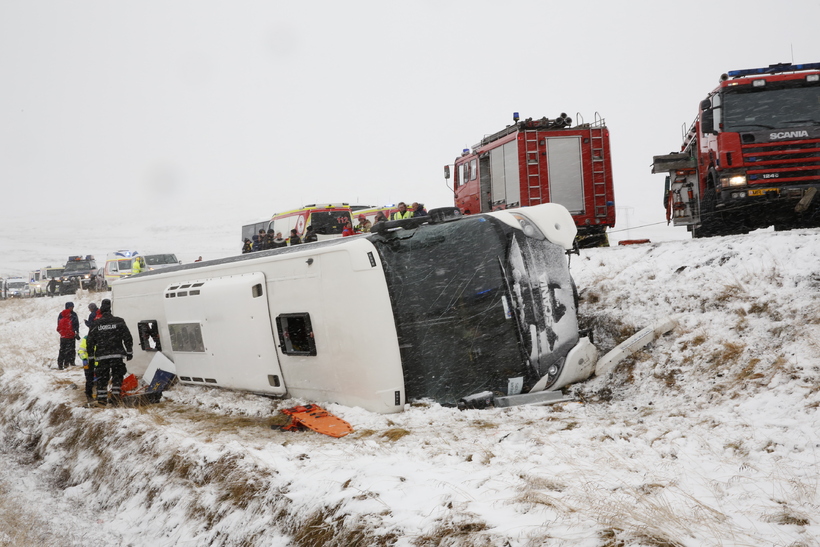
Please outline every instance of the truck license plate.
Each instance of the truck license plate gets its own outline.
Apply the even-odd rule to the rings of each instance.
[[[762,196],[770,192],[775,192],[773,193],[779,194],[779,188],[758,188],[756,189],[748,189],[748,196]]]

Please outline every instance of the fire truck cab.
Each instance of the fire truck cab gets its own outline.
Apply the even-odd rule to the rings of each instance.
[[[603,120],[596,114],[593,124],[581,123],[572,128],[572,120],[563,113],[555,119],[526,120],[520,121],[518,113],[513,113],[514,124],[484,138],[470,149],[465,149],[454,162],[455,172],[453,186],[455,205],[466,215],[523,206],[531,206],[543,203],[558,203],[569,210],[578,229],[577,243],[581,246],[607,245],[606,228],[615,226],[615,208],[610,155],[609,132]],[[449,166],[445,166],[445,178],[450,179]]]
[[[774,225],[776,230],[820,226],[820,208],[816,195],[820,186],[820,63],[807,64],[779,64],[761,68],[731,71],[721,77],[719,85],[700,103],[697,117],[690,127],[679,152],[654,157],[652,172],[667,174],[664,198],[668,221],[677,226],[686,226],[694,237],[736,234]]]

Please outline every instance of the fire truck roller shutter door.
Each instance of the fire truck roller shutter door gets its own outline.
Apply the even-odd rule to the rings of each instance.
[[[547,153],[547,166],[549,175],[550,201],[564,206],[573,214],[584,214],[584,194],[580,137],[551,137],[546,139]]]

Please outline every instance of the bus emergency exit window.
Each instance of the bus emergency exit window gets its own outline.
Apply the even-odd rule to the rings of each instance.
[[[279,338],[279,345],[282,352],[287,355],[292,355],[313,356],[317,355],[313,330],[309,314],[307,313],[295,313],[291,314],[282,314],[276,317],[277,330]]]
[[[159,335],[158,324],[156,320],[145,320],[138,323],[138,331],[140,346],[145,351],[161,351],[161,344]]]

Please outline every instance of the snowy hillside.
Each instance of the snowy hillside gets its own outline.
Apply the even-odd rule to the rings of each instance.
[[[306,402],[189,387],[174,387],[160,404],[138,409],[83,409],[82,369],[56,370],[56,317],[67,298],[0,302],[0,456],[0,545],[267,546],[299,545],[494,546],[820,546],[820,416],[820,230],[803,230],[581,251],[570,265],[582,298],[580,312],[603,354],[639,329],[672,314],[680,327],[607,375],[568,388],[575,401],[546,406],[461,411],[432,404],[414,404],[403,413],[386,416],[332,404],[326,408],[351,423],[355,432],[338,440],[311,432],[283,432],[269,427],[282,421],[277,409]],[[104,295],[74,297],[79,312]]]

